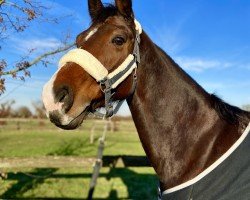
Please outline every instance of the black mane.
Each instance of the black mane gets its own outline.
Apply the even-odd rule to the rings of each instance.
[[[242,121],[245,125],[245,123],[249,123],[250,116],[250,112],[245,111],[235,106],[229,105],[231,104],[226,103],[221,99],[214,94],[211,94],[211,104],[213,108],[214,108],[221,118],[234,125],[239,125]]]

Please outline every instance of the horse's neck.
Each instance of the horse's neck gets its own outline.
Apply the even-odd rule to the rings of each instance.
[[[238,138],[237,131],[237,127],[228,125],[225,121],[221,120],[215,110],[211,108],[209,101],[210,95],[207,93],[172,61],[168,56],[149,40],[146,34],[142,34],[142,41],[140,49],[141,53],[141,63],[138,69],[138,80],[137,87],[135,92],[128,101],[129,106],[142,143],[146,153],[157,173],[162,183],[164,183],[164,189],[178,185],[192,178],[201,172],[226,151]],[[226,136],[222,133],[221,129],[228,130]],[[222,142],[224,145],[217,145]]]

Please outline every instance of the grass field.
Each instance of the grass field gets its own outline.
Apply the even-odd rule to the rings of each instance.
[[[63,131],[56,128],[47,121],[41,121],[34,120],[20,122],[12,121],[8,121],[6,125],[2,125],[0,129],[0,158],[29,157],[34,157],[38,159],[42,156],[69,156],[92,157],[96,156],[98,143],[98,139],[102,134],[103,124],[92,120],[86,121],[82,127],[75,131]],[[22,168],[2,169],[9,177],[4,180],[0,180],[0,198],[8,199],[12,198],[37,199],[86,199],[88,193],[89,183],[92,172],[92,166],[80,168],[40,169],[32,169]],[[94,195],[94,199],[156,199],[156,195],[157,179],[152,168],[147,167],[117,168],[106,167],[101,169],[101,174]],[[108,132],[105,145],[104,155],[145,155],[141,145],[132,121],[122,121],[117,125],[118,131],[113,132]],[[95,142],[90,145],[90,131],[93,125],[95,125]]]

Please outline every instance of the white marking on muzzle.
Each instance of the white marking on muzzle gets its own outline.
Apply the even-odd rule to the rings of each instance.
[[[62,109],[62,107],[63,103],[57,102],[55,102],[55,98],[53,90],[54,81],[55,81],[57,74],[59,70],[58,70],[46,84],[44,85],[42,95],[42,99],[46,110],[46,114],[48,117],[49,112],[56,111],[58,111]]]
[[[90,103],[86,103],[75,110],[74,116],[72,115],[66,114],[63,109],[63,103],[61,102],[57,102],[55,99],[55,95],[53,89],[54,83],[56,79],[58,73],[60,68],[44,86],[42,94],[42,101],[43,101],[46,112],[47,117],[49,117],[49,114],[54,111],[58,111],[57,112],[59,115],[61,125],[67,125],[78,116],[83,112]]]

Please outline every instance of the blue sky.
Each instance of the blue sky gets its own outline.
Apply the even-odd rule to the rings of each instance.
[[[172,58],[202,86],[208,91],[215,93],[229,103],[239,106],[250,103],[250,0],[211,0],[207,1],[203,0],[177,0],[173,1],[167,0],[147,0],[143,1],[139,0],[133,0],[133,6],[136,17],[153,41],[163,48]],[[7,58],[9,63],[13,63],[19,59],[21,55],[26,55],[29,49],[36,48],[35,54],[37,55],[46,50],[58,47],[67,33],[70,32],[73,40],[77,34],[88,27],[90,23],[87,8],[87,1],[81,0],[45,0],[44,3],[51,8],[46,11],[46,15],[53,17],[60,17],[60,24],[49,24],[43,21],[33,22],[29,28],[22,34],[12,34],[7,41],[3,44],[3,48],[0,52],[0,58]],[[7,90],[5,94],[0,97],[0,103],[12,98],[16,100],[16,106],[25,105],[30,106],[32,102],[39,100],[41,95],[42,86],[52,75],[56,71],[58,56],[52,59],[53,64],[45,68],[40,65],[34,66],[31,70],[31,78],[27,79],[25,83],[7,78]],[[125,115],[129,113],[128,108],[125,105],[120,112]]]

